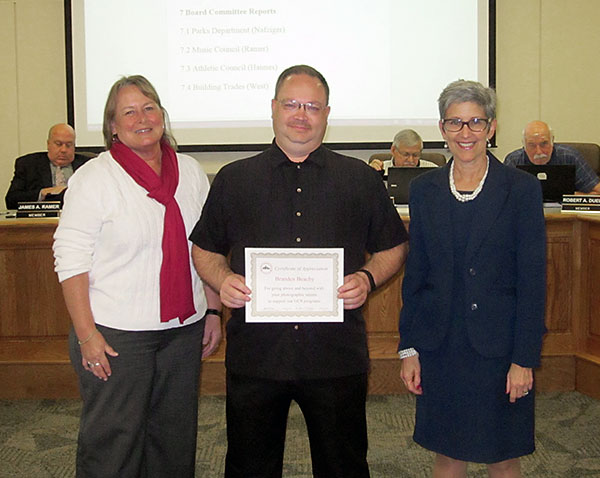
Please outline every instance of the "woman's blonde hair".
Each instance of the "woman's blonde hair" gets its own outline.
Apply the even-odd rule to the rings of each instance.
[[[109,151],[116,138],[112,134],[112,124],[115,120],[118,94],[123,87],[130,86],[134,86],[138,88],[142,94],[156,103],[162,112],[163,116],[164,128],[162,139],[166,140],[176,151],[177,144],[171,132],[170,124],[167,111],[161,104],[158,94],[152,84],[143,75],[133,75],[131,76],[123,77],[115,82],[112,86],[109,92],[104,111],[103,128],[103,134],[106,147]]]

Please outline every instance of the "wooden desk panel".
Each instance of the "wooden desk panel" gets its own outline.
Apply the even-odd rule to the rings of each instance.
[[[67,397],[76,393],[75,374],[71,373],[65,339],[71,325],[53,267],[51,247],[56,220],[5,220],[0,220],[0,289],[4,293],[0,305],[0,398],[59,396],[62,389]],[[576,388],[600,398],[600,387],[587,384],[591,376],[600,384],[600,263],[600,219],[593,216],[552,214],[547,216],[548,258],[548,297],[546,309],[546,323],[549,330],[544,342],[542,365],[536,376],[541,390],[569,390]],[[403,393],[404,389],[399,380],[399,362],[396,352],[398,337],[397,325],[401,301],[402,271],[371,295],[364,308],[372,365],[370,393]],[[224,343],[216,355],[205,362],[202,380],[202,393],[224,393]],[[57,388],[51,384],[54,379],[63,385]],[[11,386],[20,376],[23,383]]]
[[[363,313],[365,318],[367,331],[369,334],[374,333],[386,333],[398,338],[398,327],[399,311],[402,307],[401,292],[401,286],[403,274],[403,269],[393,277],[384,285],[371,294],[363,308]]]
[[[576,347],[576,338],[573,328],[573,320],[575,313],[579,308],[579,294],[575,293],[580,287],[574,287],[574,282],[579,276],[577,263],[580,252],[579,242],[576,236],[577,226],[576,216],[548,215],[546,219],[547,246],[547,272],[546,276],[547,290],[545,316],[545,323],[548,331],[544,339],[543,355],[562,355],[575,353]]]
[[[3,295],[0,305],[0,338],[33,337],[48,337],[63,336],[68,333],[70,322],[63,298],[61,289],[54,271],[54,262],[52,252],[52,237],[57,223],[56,219],[39,220],[7,219],[0,222],[0,289]]]
[[[586,266],[583,271],[587,280],[587,288],[588,292],[585,296],[587,301],[580,326],[580,332],[584,337],[582,353],[583,352],[600,358],[600,217],[597,221],[594,217],[588,217],[585,221],[588,228],[586,246],[587,246],[586,257]]]
[[[572,330],[573,295],[571,285],[573,281],[573,236],[569,235],[547,238],[547,274],[546,323],[549,332],[564,333]]]
[[[588,265],[587,270],[589,286],[589,296],[590,300],[589,309],[589,333],[593,336],[600,337],[600,223],[590,223],[588,237]]]

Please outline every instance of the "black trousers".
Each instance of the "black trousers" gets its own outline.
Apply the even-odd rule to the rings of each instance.
[[[292,400],[297,402],[305,418],[310,445],[314,478],[368,478],[366,410],[367,374],[346,377],[316,380],[282,381],[243,376],[227,373],[227,399],[226,403],[228,448],[226,459],[225,478],[282,478],[285,435],[289,408]]]
[[[97,326],[109,345],[119,353],[118,357],[108,357],[113,374],[105,383],[82,368],[80,347],[72,330],[69,339],[71,361],[78,376],[83,403],[77,449],[76,474],[78,478],[100,478],[193,477],[195,472],[199,378],[204,320],[187,326],[161,331],[130,332]]]

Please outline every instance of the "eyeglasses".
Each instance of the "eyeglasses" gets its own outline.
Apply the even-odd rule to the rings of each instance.
[[[405,159],[407,159],[411,158],[417,160],[419,160],[421,156],[421,152],[414,153],[404,152],[398,151],[398,155]]]
[[[276,100],[281,104],[284,111],[293,112],[298,110],[304,107],[305,112],[309,114],[317,114],[321,112],[325,107],[319,103],[305,102],[307,103],[301,103],[296,100],[290,99],[284,99],[282,100]]]
[[[469,129],[474,132],[480,132],[485,130],[488,126],[491,121],[487,118],[473,118],[467,121],[457,118],[450,118],[448,119],[443,119],[442,123],[444,131],[449,132],[458,132],[462,130],[465,125],[468,125]]]

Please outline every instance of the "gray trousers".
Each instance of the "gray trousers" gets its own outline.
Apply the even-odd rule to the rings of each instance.
[[[113,374],[105,383],[82,367],[80,347],[72,329],[69,339],[71,361],[78,376],[83,403],[77,449],[76,474],[77,478],[111,478],[194,477],[197,429],[198,393],[204,320],[187,326],[161,331],[130,332],[97,326],[109,345],[120,354],[116,357],[108,357]]]

